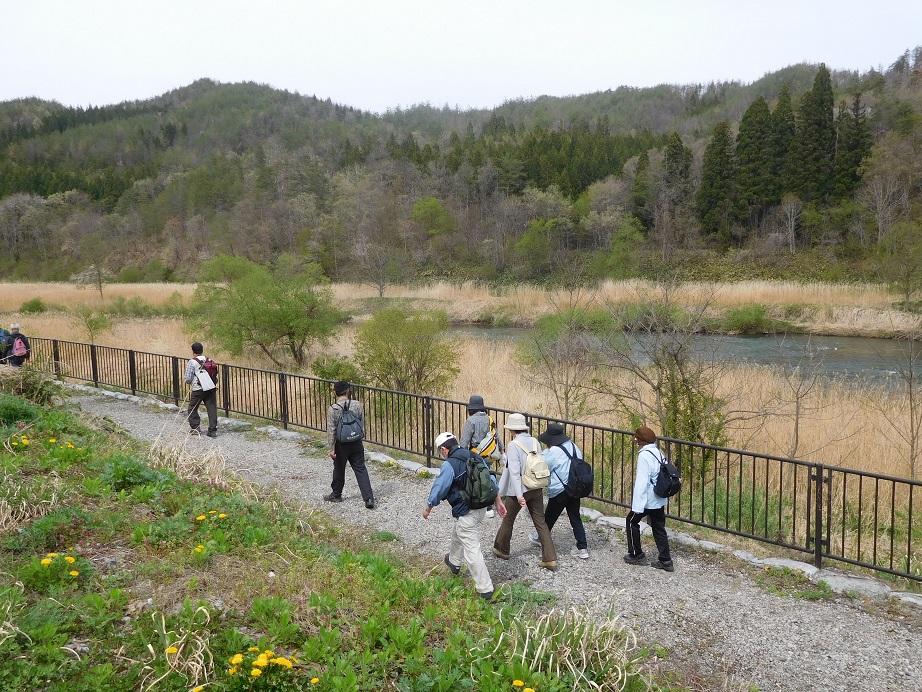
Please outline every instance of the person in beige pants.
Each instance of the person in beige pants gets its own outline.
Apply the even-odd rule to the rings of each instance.
[[[478,595],[487,600],[492,599],[494,588],[482,554],[480,542],[480,527],[486,512],[486,508],[473,509],[469,507],[465,489],[468,459],[474,454],[460,445],[452,432],[443,432],[436,437],[435,446],[440,457],[444,460],[438,475],[433,483],[422,517],[428,520],[432,510],[443,501],[448,501],[452,508],[454,522],[449,553],[445,555],[444,562],[453,574],[458,575],[462,564],[466,564],[475,584]],[[506,513],[498,495],[494,504],[501,517]]]
[[[529,433],[529,429],[524,415],[516,413],[510,415],[504,428],[514,433],[514,438],[507,446],[505,465],[499,484],[499,496],[503,498],[506,514],[495,538],[493,550],[495,556],[504,560],[509,559],[511,536],[515,519],[520,510],[527,507],[538,536],[542,549],[542,560],[537,564],[545,569],[556,570],[558,565],[556,551],[544,517],[543,488],[525,490],[521,477],[522,466],[527,455],[526,451],[538,443]]]

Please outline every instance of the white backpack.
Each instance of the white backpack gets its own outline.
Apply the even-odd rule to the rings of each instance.
[[[532,438],[534,447],[531,451],[515,439],[515,444],[526,453],[526,457],[522,467],[521,474],[522,484],[529,490],[546,488],[549,484],[550,470],[545,460],[539,443],[536,439]]]

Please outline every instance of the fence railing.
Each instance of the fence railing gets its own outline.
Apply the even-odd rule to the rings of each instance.
[[[810,555],[818,568],[827,559],[922,581],[922,522],[914,521],[913,508],[922,496],[922,482],[748,451],[662,437],[664,450],[682,471],[683,489],[668,504],[668,516],[675,520],[779,546]],[[30,339],[36,364],[59,377],[158,397],[178,403],[185,397],[181,378],[186,358],[89,344],[35,337]],[[227,364],[219,366],[218,401],[226,415],[237,414],[324,432],[327,408],[333,401],[331,381],[295,374],[276,372]],[[466,402],[358,385],[355,393],[364,403],[367,442],[425,457],[431,465],[434,437],[442,430],[460,431],[466,416]],[[630,431],[564,420],[570,436],[594,466],[596,478],[592,499],[624,508],[630,507],[637,450]],[[534,430],[553,419],[543,416],[525,414]],[[490,408],[499,428],[512,410]]]

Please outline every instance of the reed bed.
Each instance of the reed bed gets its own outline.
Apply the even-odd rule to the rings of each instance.
[[[96,306],[104,304],[120,297],[127,299],[138,297],[151,305],[160,306],[166,305],[177,292],[184,299],[190,297],[195,288],[195,284],[165,283],[104,284],[102,298],[94,285],[84,285],[62,282],[35,283],[0,283],[0,311],[9,312],[17,310],[25,302],[35,298],[40,298],[47,304],[71,309],[82,305]]]

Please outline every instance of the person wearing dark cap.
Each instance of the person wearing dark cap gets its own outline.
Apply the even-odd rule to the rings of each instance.
[[[625,562],[632,565],[650,565],[655,568],[673,572],[674,568],[665,527],[665,507],[668,499],[657,496],[654,492],[654,486],[664,458],[656,443],[658,438],[652,429],[642,425],[634,431],[635,442],[639,448],[631,509],[626,518],[626,527],[628,552],[624,557]],[[650,525],[658,552],[658,559],[650,563],[643,551],[640,539],[640,522],[644,517]]]
[[[563,426],[557,423],[549,423],[545,431],[536,438],[547,447],[544,458],[551,473],[548,488],[548,500],[545,510],[545,521],[550,532],[563,511],[566,510],[577,546],[577,556],[581,559],[589,559],[589,554],[586,533],[580,514],[580,498],[571,496],[566,492],[565,483],[569,477],[571,460],[583,458],[583,453],[566,434]],[[535,533],[530,536],[532,543],[540,545],[539,535]]]
[[[333,474],[330,493],[323,498],[330,502],[341,502],[343,489],[345,484],[345,470],[347,462],[351,465],[366,508],[374,509],[376,505],[366,464],[364,446],[361,438],[354,441],[344,442],[337,440],[337,430],[345,412],[348,411],[364,428],[363,410],[360,402],[352,398],[352,387],[348,382],[338,381],[333,385],[337,401],[328,409],[327,427],[329,455],[333,462]]]
[[[468,449],[486,459],[491,468],[491,473],[496,477],[502,470],[502,460],[503,444],[496,432],[495,422],[486,411],[483,397],[479,395],[471,395],[467,407],[468,417],[463,426],[458,442],[459,446]],[[485,514],[488,519],[495,516],[494,510],[490,507]]]

